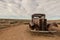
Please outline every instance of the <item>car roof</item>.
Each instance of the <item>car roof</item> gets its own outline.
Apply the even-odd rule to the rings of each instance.
[[[38,17],[45,16],[45,14],[33,14],[32,17]]]

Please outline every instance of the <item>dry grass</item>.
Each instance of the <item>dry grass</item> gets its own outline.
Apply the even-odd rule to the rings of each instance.
[[[60,40],[60,33],[54,33],[55,34],[33,33],[28,31],[29,29],[28,28],[29,27],[28,24],[26,25],[23,23],[28,22],[26,20],[24,21],[24,20],[17,20],[17,25],[15,23],[13,23],[15,26],[12,26],[7,28],[4,28],[4,29],[0,29],[0,40]],[[60,30],[60,24],[58,29]],[[9,24],[10,26],[11,24]],[[13,20],[14,21],[14,20]],[[29,21],[28,21],[29,22]],[[8,24],[8,23],[7,24]]]

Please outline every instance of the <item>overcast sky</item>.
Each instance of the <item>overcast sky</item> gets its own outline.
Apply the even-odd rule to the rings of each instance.
[[[31,19],[31,15],[35,13],[42,13],[46,14],[46,18],[51,20],[56,19],[60,19],[60,0],[0,0],[0,18],[4,18],[17,19]]]

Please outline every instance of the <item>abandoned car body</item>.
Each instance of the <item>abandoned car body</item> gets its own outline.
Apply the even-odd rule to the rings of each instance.
[[[38,32],[55,32],[57,31],[53,29],[52,31],[50,28],[50,27],[54,27],[52,26],[57,27],[59,26],[55,23],[47,23],[47,19],[45,18],[45,14],[33,14],[32,17],[32,19],[30,23],[29,22],[29,27],[31,30],[29,31]]]

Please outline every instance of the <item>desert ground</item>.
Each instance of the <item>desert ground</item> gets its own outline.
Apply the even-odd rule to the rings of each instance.
[[[25,24],[20,22],[20,24],[18,25],[14,25],[10,27],[0,29],[0,40],[60,40],[60,33],[48,34],[37,33],[33,33],[29,31],[28,26],[29,28],[28,24]],[[58,28],[60,31],[60,25],[57,26],[59,26]]]

